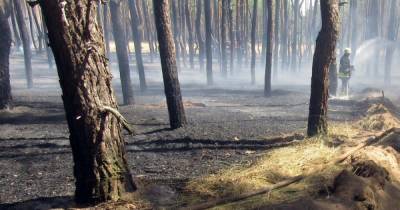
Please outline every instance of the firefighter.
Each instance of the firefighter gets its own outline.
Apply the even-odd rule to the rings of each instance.
[[[346,48],[344,51],[344,55],[341,57],[340,61],[339,74],[338,76],[342,83],[341,93],[346,96],[348,96],[349,92],[349,81],[352,75],[352,72],[354,68],[351,64],[350,61],[351,50],[350,48]]]

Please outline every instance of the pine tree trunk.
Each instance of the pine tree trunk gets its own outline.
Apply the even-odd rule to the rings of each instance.
[[[180,34],[179,25],[178,7],[176,5],[176,0],[172,0],[174,1],[171,1],[172,14],[173,28],[173,34],[175,47],[176,57],[177,62],[179,66],[181,66],[181,62],[180,61],[181,55],[179,41]]]
[[[253,86],[256,82],[255,74],[256,58],[256,38],[257,20],[257,16],[258,0],[254,0],[253,9],[252,25],[251,36],[251,84],[253,84]]]
[[[24,16],[23,11],[22,3],[26,3],[25,2],[24,0],[13,0],[19,31],[21,36],[24,53],[25,72],[26,74],[27,85],[28,89],[33,87],[32,68],[31,60],[32,56],[31,47],[30,48],[31,40],[29,34],[27,25],[26,24]]]
[[[227,77],[227,50],[226,52],[227,44],[227,20],[229,12],[229,1],[227,0],[222,0],[222,6],[221,25],[221,33],[220,31],[221,39],[221,59],[222,65],[221,63],[223,77]]]
[[[283,3],[283,13],[284,19],[282,29],[283,27],[282,40],[281,54],[282,59],[281,64],[282,70],[287,70],[287,69],[289,66],[288,58],[289,56],[289,18],[288,5],[288,1],[284,0]]]
[[[188,32],[188,40],[189,54],[189,58],[190,66],[193,70],[194,68],[194,38],[193,34],[192,19],[189,4],[189,0],[185,0],[185,11],[186,21]]]
[[[207,75],[207,84],[209,85],[213,85],[213,80],[212,57],[212,35],[211,16],[211,6],[210,1],[212,0],[205,0],[204,3],[205,23],[206,43],[206,57],[207,63],[206,67]]]
[[[12,100],[11,93],[10,79],[9,68],[9,60],[11,44],[12,39],[11,38],[11,31],[10,26],[8,21],[8,17],[10,16],[10,6],[8,1],[2,1],[0,4],[0,62],[0,109],[5,109],[10,108]]]
[[[280,26],[280,16],[281,4],[281,0],[274,0],[276,1],[275,16],[275,29],[274,39],[275,45],[274,45],[273,64],[273,71],[274,69],[273,75],[276,80],[278,76],[278,66],[280,43],[280,38],[279,34]]]
[[[75,199],[77,203],[97,203],[111,200],[116,201],[133,192],[136,188],[131,177],[125,156],[124,143],[120,126],[116,117],[110,113],[104,111],[102,106],[108,106],[117,109],[117,104],[111,84],[112,77],[105,54],[104,43],[100,27],[98,25],[96,15],[97,2],[89,0],[69,0],[62,3],[52,0],[41,0],[40,4],[45,18],[51,47],[53,51],[57,65],[65,111],[70,133],[70,140],[74,162],[74,172],[76,188],[75,193]]]
[[[17,24],[15,10],[14,6],[11,3],[10,8],[10,15],[12,27],[13,37],[13,42],[15,42],[15,46],[19,51],[21,44],[21,38],[19,32],[17,28],[18,25]]]
[[[173,35],[171,29],[171,22],[169,14],[169,5],[168,0],[153,0],[154,14],[157,31],[159,46],[160,55],[163,75],[164,84],[164,88],[166,97],[168,109],[171,128],[174,129],[184,126],[186,124],[186,120],[178,76],[177,69],[175,49],[173,41]]]
[[[153,43],[153,39],[151,34],[153,33],[152,28],[152,22],[153,22],[150,18],[149,12],[147,4],[148,2],[144,0],[142,0],[142,6],[144,14],[144,20],[146,24],[144,24],[146,28],[147,34],[147,40],[149,45],[150,53],[150,62],[153,62],[153,56],[155,53],[155,51]]]
[[[308,136],[314,136],[320,134],[327,134],[327,129],[328,93],[328,86],[329,82],[328,77],[329,67],[335,56],[335,49],[339,33],[339,4],[338,0],[320,0],[322,23],[322,27],[317,38],[313,61],[312,73],[311,92],[308,123]]]
[[[268,30],[267,34],[268,36],[266,54],[266,59],[265,78],[264,95],[268,97],[269,96],[271,95],[272,87],[271,83],[272,65],[272,55],[274,44],[274,26],[275,20],[274,22],[275,14],[274,16],[275,10],[275,6],[274,1],[276,0],[267,0],[268,16]]]
[[[298,33],[299,35],[298,29],[299,15],[300,7],[299,9],[300,0],[294,0],[293,10],[294,10],[293,14],[294,18],[293,32],[292,36],[293,36],[292,46],[291,65],[291,69],[294,73],[295,72],[297,71],[297,67],[298,45]]]
[[[134,43],[135,49],[136,64],[138,69],[139,74],[140,88],[140,89],[143,93],[147,88],[145,73],[144,68],[142,55],[141,36],[139,28],[140,26],[140,22],[135,1],[136,0],[129,0],[129,7],[131,18],[131,23],[132,35]]]
[[[231,0],[228,0],[229,10],[228,8],[229,20],[229,28],[230,46],[230,72],[232,76],[234,69],[234,55],[235,41],[233,27],[233,9],[231,4],[232,4]]]
[[[204,0],[197,0],[196,5],[196,24],[195,22],[196,33],[199,51],[199,60],[200,70],[203,70],[204,68],[204,56],[205,52],[204,47],[205,49],[205,43],[204,43],[201,31],[201,23],[202,5],[202,1]]]
[[[126,36],[124,24],[122,17],[121,6],[122,1],[110,1],[109,5],[110,9],[111,18],[112,22],[113,34],[115,42],[119,67],[121,83],[123,96],[123,103],[126,105],[134,104],[133,90],[131,82],[129,63],[128,50],[128,42]]]

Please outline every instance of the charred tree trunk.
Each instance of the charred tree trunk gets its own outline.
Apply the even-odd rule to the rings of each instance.
[[[268,36],[266,54],[266,61],[265,74],[264,95],[268,97],[269,95],[270,97],[272,89],[271,86],[272,62],[272,56],[274,41],[274,17],[275,10],[274,8],[275,6],[274,1],[276,0],[267,0],[268,16],[268,30],[267,34]]]
[[[128,46],[124,24],[122,18],[121,5],[122,1],[110,1],[109,6],[110,4],[110,11],[112,23],[113,33],[114,38],[116,47],[118,62],[119,66],[121,83],[123,96],[123,103],[126,105],[134,104],[133,90],[131,82],[129,63],[128,50],[127,48]]]
[[[293,37],[292,46],[291,65],[291,70],[295,72],[296,70],[297,72],[297,67],[298,45],[298,27],[299,29],[298,24],[300,17],[299,18],[300,6],[300,0],[294,0],[293,11],[294,9],[293,13],[294,21],[292,39]]]
[[[211,16],[211,6],[210,1],[212,0],[205,0],[204,3],[205,23],[206,43],[206,57],[207,63],[206,67],[207,75],[207,84],[209,85],[213,85],[213,81],[212,58],[212,35]]]
[[[221,27],[221,53],[222,59],[221,57],[222,67],[222,73],[224,77],[227,77],[227,54],[226,50],[227,46],[227,35],[226,30],[228,14],[229,12],[229,1],[227,0],[223,0],[222,3]]]
[[[177,5],[176,0],[172,0],[174,1],[171,1],[172,14],[173,26],[173,34],[175,47],[176,59],[179,65],[180,67],[181,65],[181,64],[180,60],[181,56],[179,40],[180,35],[179,20],[178,9]]]
[[[124,142],[118,120],[113,114],[104,111],[104,105],[117,109],[117,104],[111,84],[112,77],[105,54],[104,43],[101,31],[97,23],[96,14],[97,2],[88,0],[69,0],[62,3],[52,0],[42,0],[40,3],[48,29],[50,45],[54,53],[59,75],[63,101],[70,133],[70,140],[74,162],[74,174],[76,181],[75,199],[77,203],[94,203],[118,200],[136,189],[129,171],[128,165],[125,157]]]
[[[12,102],[11,91],[10,81],[9,66],[9,60],[11,44],[12,41],[11,36],[11,30],[9,25],[8,18],[10,15],[10,6],[8,1],[2,1],[0,4],[0,62],[0,109],[6,109],[10,107]]]
[[[203,40],[202,34],[201,31],[201,23],[202,5],[202,0],[197,0],[196,7],[196,24],[195,22],[197,41],[198,41],[199,55],[199,61],[200,69],[203,70],[204,68],[204,59],[205,49],[204,51],[205,44]]]
[[[185,0],[185,11],[186,21],[188,32],[188,40],[189,54],[189,58],[190,66],[193,70],[194,66],[194,41],[193,34],[192,19],[189,6],[189,0]]]
[[[280,38],[279,34],[280,26],[280,16],[281,4],[281,0],[274,0],[276,1],[275,16],[275,26],[274,43],[275,41],[273,60],[273,69],[274,71],[273,73],[275,80],[278,76],[278,63],[280,44]]]
[[[229,28],[230,46],[230,73],[233,74],[234,66],[233,68],[234,62],[234,44],[235,42],[233,28],[233,9],[231,5],[231,0],[228,0],[228,4],[229,6],[228,10],[229,18]]]
[[[143,93],[147,88],[147,87],[144,68],[142,56],[141,36],[139,28],[140,26],[140,22],[135,1],[136,0],[129,0],[129,8],[131,17],[131,21],[132,35],[134,43],[135,49],[136,64],[138,69],[140,85],[140,89]]]
[[[164,87],[168,108],[170,123],[172,130],[183,126],[186,124],[186,120],[179,82],[178,78],[175,49],[173,41],[173,35],[171,29],[171,22],[169,14],[169,5],[168,0],[153,0],[154,14],[156,24],[159,46],[160,55],[164,82]]]
[[[322,28],[317,38],[315,51],[313,60],[310,105],[309,109],[308,128],[307,132],[309,136],[314,136],[320,134],[326,134],[327,132],[328,86],[329,81],[328,78],[329,67],[334,58],[335,50],[339,33],[339,4],[338,0],[320,0],[320,4],[322,21]]]
[[[287,70],[287,69],[289,66],[288,58],[289,56],[289,20],[288,1],[284,0],[283,3],[283,15],[284,19],[282,28],[283,28],[282,39],[281,56],[282,60],[281,67],[282,65],[282,70]]]
[[[155,51],[153,43],[153,37],[151,34],[153,33],[152,28],[152,22],[154,22],[150,20],[150,18],[148,6],[148,2],[144,0],[142,0],[142,5],[144,20],[146,24],[144,24],[146,28],[147,33],[146,34],[147,40],[149,45],[150,55],[150,61],[153,62],[153,56],[155,53]]]
[[[254,0],[253,11],[252,23],[251,38],[251,84],[253,84],[253,86],[256,82],[255,74],[256,58],[256,39],[257,19],[258,13],[257,15],[258,5],[258,0]]]
[[[18,50],[20,49],[21,44],[21,40],[19,32],[17,28],[17,24],[15,10],[12,4],[11,3],[10,10],[11,22],[12,26],[13,36],[13,42],[15,42],[15,45]]]
[[[22,4],[24,2],[25,4],[25,1],[21,0],[13,0],[19,31],[21,36],[24,53],[25,71],[26,73],[27,87],[32,89],[33,85],[32,70],[32,66],[31,61],[32,55],[31,46],[30,48],[31,40],[29,35],[29,31],[25,21]]]

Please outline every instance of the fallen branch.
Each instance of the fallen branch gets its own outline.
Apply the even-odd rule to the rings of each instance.
[[[392,128],[387,130],[380,134],[380,135],[368,138],[365,142],[356,147],[343,155],[333,160],[326,164],[319,167],[314,167],[314,170],[308,172],[303,174],[277,183],[268,187],[265,187],[257,190],[226,198],[221,198],[206,202],[206,203],[194,205],[192,206],[181,208],[181,210],[201,210],[211,208],[216,206],[239,201],[258,195],[269,193],[273,190],[276,190],[288,186],[292,184],[300,181],[306,178],[311,175],[324,170],[333,165],[339,164],[346,160],[350,156],[356,152],[367,146],[369,146],[378,143],[382,139],[392,133],[400,133],[400,128]]]
[[[117,109],[107,106],[102,106],[100,110],[103,112],[108,112],[114,115],[117,119],[129,133],[129,134],[133,135],[137,134],[136,133],[134,126],[129,123],[126,119]]]
[[[244,193],[240,195],[238,195],[231,197],[218,199],[205,203],[183,208],[180,210],[200,210],[209,208],[228,203],[235,202],[249,198],[254,196],[268,193],[272,191],[273,190],[282,188],[299,181],[305,178],[304,176],[300,175],[277,183],[273,185],[256,190],[256,191]]]

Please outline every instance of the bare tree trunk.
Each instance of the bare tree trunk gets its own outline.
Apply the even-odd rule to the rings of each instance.
[[[192,19],[190,10],[189,5],[189,0],[185,0],[185,7],[186,21],[188,32],[188,40],[189,54],[189,58],[190,66],[193,70],[194,66],[194,40],[192,23]]]
[[[179,66],[181,66],[180,58],[181,58],[180,48],[179,39],[179,32],[180,32],[179,28],[179,24],[178,9],[176,5],[176,0],[172,0],[174,1],[171,1],[172,12],[173,28],[174,43],[175,45],[176,59]]]
[[[160,55],[163,75],[165,93],[167,102],[170,121],[171,128],[174,129],[184,126],[186,124],[186,120],[178,76],[177,69],[175,49],[173,41],[173,35],[171,29],[171,22],[169,14],[169,5],[168,0],[153,0],[154,14],[156,24],[159,46]]]
[[[204,51],[205,45],[205,43],[204,43],[201,31],[201,23],[202,5],[202,1],[204,0],[197,0],[196,7],[196,29],[196,34],[198,43],[199,53],[199,61],[200,69],[203,70],[204,68],[204,55],[205,49]]]
[[[256,36],[257,22],[257,18],[258,0],[254,0],[253,11],[252,23],[251,38],[251,84],[253,84],[253,86],[256,82],[255,74],[256,58]]]
[[[148,3],[148,1],[144,0],[142,0],[142,6],[143,10],[144,20],[146,24],[144,24],[146,28],[147,33],[146,36],[148,41],[150,52],[150,62],[153,62],[153,56],[155,53],[155,51],[153,43],[153,39],[151,34],[153,33],[152,28],[152,22],[154,22],[150,20],[149,10],[147,5]]]
[[[275,30],[274,39],[275,44],[274,49],[273,64],[273,68],[274,72],[273,74],[275,79],[277,79],[278,75],[278,66],[280,43],[280,38],[279,34],[280,26],[280,16],[281,4],[281,0],[274,0],[276,1],[275,16]]]
[[[133,90],[131,82],[129,63],[128,51],[127,46],[128,48],[128,43],[126,38],[126,34],[123,20],[122,19],[121,5],[122,1],[110,1],[110,11],[112,23],[113,33],[114,38],[116,47],[118,62],[119,66],[121,83],[123,96],[123,103],[126,105],[134,104]]]
[[[110,43],[109,45],[110,39],[110,28],[109,11],[109,6],[108,4],[104,4],[103,7],[103,23],[104,29],[103,27],[105,43],[107,57],[110,58]]]
[[[9,25],[8,18],[10,15],[10,6],[8,1],[2,1],[0,4],[0,62],[0,109],[6,109],[11,107],[12,100],[11,91],[10,81],[9,66],[9,59],[12,39],[11,38],[11,30]]]
[[[288,60],[289,54],[289,16],[288,5],[288,1],[284,0],[283,3],[283,9],[284,19],[282,28],[284,29],[282,35],[282,45],[281,49],[282,59],[282,65],[281,65],[283,70],[287,70],[287,69],[289,66]]]
[[[15,42],[15,46],[19,51],[19,49],[21,45],[21,38],[19,32],[17,28],[17,24],[15,10],[14,6],[11,3],[10,10],[10,14],[12,27],[13,35],[13,42]]]
[[[140,25],[140,22],[135,1],[136,0],[129,0],[129,6],[131,18],[131,21],[132,35],[135,47],[135,51],[136,63],[138,70],[139,73],[140,89],[143,93],[147,88],[145,73],[143,63],[142,55],[141,36],[139,29]]]
[[[300,0],[294,0],[293,11],[294,9],[293,13],[294,21],[292,39],[293,37],[292,44],[292,49],[291,64],[291,68],[293,72],[297,71],[297,65],[298,47],[298,27],[299,17],[300,5]]]
[[[221,63],[222,69],[222,73],[224,77],[227,77],[227,54],[226,50],[227,46],[227,35],[226,30],[227,24],[227,20],[229,12],[229,1],[227,0],[223,0],[222,3],[222,8],[221,23],[220,28],[221,26],[221,56],[222,56],[221,60],[222,64]]]
[[[62,4],[53,0],[42,0],[40,3],[48,29],[50,44],[54,54],[59,74],[65,111],[70,133],[70,140],[74,162],[74,174],[76,181],[75,199],[77,203],[94,203],[119,200],[136,189],[131,176],[125,156],[124,143],[118,119],[110,113],[104,111],[104,105],[117,109],[117,104],[111,84],[112,77],[105,54],[103,37],[97,22],[96,15],[97,2],[88,0],[71,0]]]
[[[233,74],[234,69],[233,64],[234,66],[234,53],[235,41],[233,29],[233,9],[231,4],[232,4],[231,0],[228,0],[228,4],[229,6],[228,10],[229,18],[229,28],[230,46],[230,73]]]
[[[266,54],[266,59],[265,78],[264,95],[268,97],[269,95],[270,97],[272,89],[271,86],[272,62],[272,55],[274,44],[274,27],[275,19],[274,21],[275,11],[275,0],[267,0],[268,16],[268,30],[267,34],[268,36]]]
[[[329,81],[328,78],[329,67],[334,57],[337,41],[339,34],[339,4],[338,0],[320,0],[322,23],[322,27],[317,39],[315,51],[313,60],[311,92],[308,123],[308,136],[314,136],[320,134],[327,134],[328,88]]]
[[[43,27],[43,31],[46,51],[47,59],[49,67],[49,69],[53,69],[53,65],[54,65],[53,63],[54,57],[49,45],[48,36],[46,34],[48,33],[46,25],[44,21],[44,19],[42,22]],[[41,18],[43,19],[45,18]]]
[[[16,14],[16,17],[22,41],[24,53],[25,71],[26,75],[27,85],[28,89],[33,87],[32,68],[31,62],[32,54],[30,44],[31,44],[31,40],[29,35],[28,28],[25,22],[23,11],[22,2],[26,3],[25,2],[24,0],[13,0],[15,10]]]
[[[211,16],[211,7],[210,0],[205,0],[204,3],[205,22],[206,40],[206,50],[207,64],[206,68],[207,74],[207,84],[209,85],[213,85],[213,81],[212,58],[212,35]]]

